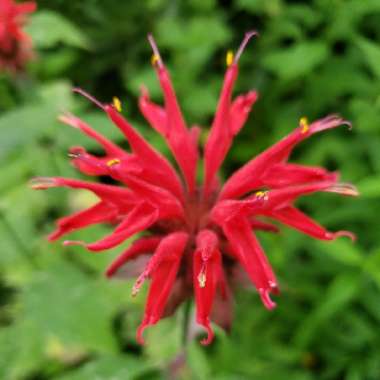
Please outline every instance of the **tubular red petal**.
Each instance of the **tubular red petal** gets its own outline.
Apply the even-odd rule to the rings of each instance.
[[[16,12],[19,14],[31,13],[35,12],[37,8],[37,4],[36,3],[31,1],[27,1],[20,4],[16,4]]]
[[[277,233],[279,232],[279,228],[276,226],[272,224],[265,222],[252,218],[250,221],[251,227],[255,230],[260,230]]]
[[[196,172],[198,156],[198,149],[194,144],[190,132],[186,127],[170,77],[169,73],[163,63],[153,37],[149,35],[149,40],[155,55],[158,59],[158,64],[155,66],[160,85],[164,95],[165,111],[165,119],[163,119],[162,111],[156,122],[153,122],[153,126],[161,133],[166,140],[175,158],[183,173],[190,193],[194,192],[195,186]],[[150,106],[150,113],[158,110],[157,105],[154,109]],[[153,114],[149,115],[151,120]],[[149,106],[148,102],[145,106]]]
[[[141,254],[148,253],[153,253],[157,247],[162,238],[163,237],[145,237],[139,239],[132,243],[130,247],[121,254],[117,256],[115,260],[113,260],[106,270],[106,277],[112,277],[118,270],[121,267],[128,261],[132,259]]]
[[[230,113],[232,92],[234,84],[238,74],[238,68],[236,64],[232,64],[227,70],[225,76],[223,86],[219,100],[216,113],[212,125],[210,133],[205,146],[204,155],[205,185],[205,194],[208,195],[214,178],[228,151],[231,145],[233,137],[233,131],[231,125]]]
[[[261,178],[263,184],[271,188],[282,187],[310,182],[329,181],[334,181],[338,180],[338,174],[336,173],[330,172],[320,167],[311,167],[288,163],[279,163],[267,170]]]
[[[316,182],[280,188],[265,192],[258,192],[254,195],[246,198],[245,203],[253,202],[247,210],[252,213],[260,214],[261,213],[272,212],[285,206],[287,206],[297,199],[298,197],[307,195],[319,191],[326,191],[334,182],[334,180],[330,181],[326,181]]]
[[[221,255],[218,246],[218,239],[215,233],[210,230],[201,230],[197,236],[197,247],[194,253],[193,266],[193,280],[196,304],[196,317],[197,323],[201,324],[207,331],[207,338],[200,341],[204,345],[211,343],[214,335],[210,325],[210,319],[209,319],[218,284],[221,282],[221,275],[222,271],[221,262]]]
[[[300,123],[300,126],[290,134],[268,149],[257,156],[232,175],[225,184],[222,190],[219,198],[222,199],[239,197],[250,191],[259,188],[265,184],[262,178],[268,170],[276,164],[286,161],[296,145],[313,134],[324,130],[334,128],[347,123],[345,120],[333,115],[316,121],[310,125]]]
[[[112,248],[118,245],[133,235],[148,228],[158,220],[158,213],[156,209],[147,203],[143,203],[136,206],[115,229],[113,233],[94,243],[84,245],[89,251],[100,251]]]
[[[166,136],[167,132],[167,122],[166,113],[164,109],[151,101],[150,102],[149,91],[144,87],[140,90],[142,91],[141,95],[139,99],[139,107],[141,112],[150,125],[158,132],[162,135]]]
[[[148,199],[152,204],[156,205],[160,212],[160,217],[177,217],[184,218],[184,211],[182,205],[174,195],[168,191],[160,187],[152,185],[132,175],[123,175],[122,172],[119,172],[120,177],[133,191],[144,199]]]
[[[238,74],[238,68],[237,63],[244,49],[250,38],[257,34],[253,31],[246,33],[246,34],[231,65],[228,66],[225,76],[224,81],[215,116],[208,139],[205,146],[204,159],[205,183],[205,195],[208,196],[211,191],[216,173],[223,162],[227,153],[230,148],[234,135],[238,133],[248,117],[251,107],[258,95],[253,91],[244,96],[239,96],[231,105],[232,90]]]
[[[292,206],[286,206],[286,207],[276,210],[269,215],[287,225],[300,231],[317,239],[326,240],[332,240],[342,235],[343,231],[335,233],[330,232],[302,212],[296,208]]]
[[[81,147],[72,147],[69,152],[69,157],[72,158],[71,163],[81,172],[87,175],[93,175],[97,176],[102,175],[107,175],[109,171],[106,163],[108,160],[108,158],[104,159],[99,158],[87,153],[85,149]]]
[[[276,219],[283,223],[309,235],[315,238],[325,240],[329,240],[328,233],[325,229],[309,217],[299,210],[292,206],[287,206],[271,213],[271,216]]]
[[[173,168],[165,158],[146,142],[142,136],[132,128],[130,124],[121,116],[113,106],[106,105],[105,110],[112,121],[124,133],[133,151],[140,160],[145,170],[151,174],[151,178],[155,178],[156,180],[155,184],[169,190],[183,202],[183,189],[178,177]]]
[[[188,240],[188,234],[183,232],[175,232],[162,239],[150,261],[146,270],[151,279],[151,283],[143,320],[137,331],[137,340],[140,344],[144,343],[142,334],[146,327],[157,323],[164,311],[165,306],[175,280],[183,253]]]
[[[251,110],[253,104],[257,101],[258,97],[258,93],[255,91],[251,91],[246,94],[238,96],[233,102],[231,106],[230,113],[231,131],[233,135],[237,135],[245,123]]]
[[[94,130],[87,124],[77,117],[71,114],[67,113],[62,115],[57,119],[64,123],[80,130],[85,134],[99,143],[104,149],[108,155],[112,156],[123,157],[129,155],[125,151],[109,140]]]
[[[103,184],[88,182],[79,180],[60,177],[35,177],[30,181],[30,185],[33,189],[40,190],[55,187],[68,187],[76,189],[84,189],[92,192],[102,199],[119,207],[125,211],[136,205],[136,204],[142,200],[129,190],[123,187]]]
[[[48,236],[48,240],[52,241],[56,240],[65,234],[72,232],[79,229],[84,228],[90,225],[105,222],[111,222],[116,218],[118,213],[116,208],[111,204],[104,202],[100,202],[95,205],[85,210],[81,211],[69,216],[64,217],[60,219],[56,222],[58,229],[52,233]]]
[[[274,212],[287,206],[294,202],[298,197],[306,195],[319,191],[329,191],[334,182],[334,180],[327,181],[315,182],[304,184],[275,189],[268,191],[260,191],[242,200],[226,200],[217,202],[213,209],[211,211],[211,219],[216,223],[220,225],[231,221],[237,218],[243,218],[248,216],[263,215],[270,215]]]
[[[270,292],[276,293],[278,290],[277,281],[266,257],[258,241],[252,232],[249,223],[246,219],[240,218],[240,219],[232,221],[223,225],[223,230],[228,240],[238,259],[248,274],[251,280],[260,294],[264,304],[270,310],[275,304],[270,300],[269,295]]]

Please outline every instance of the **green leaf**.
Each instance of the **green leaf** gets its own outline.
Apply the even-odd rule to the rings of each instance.
[[[27,32],[31,37],[35,45],[40,48],[50,48],[60,43],[80,48],[88,49],[90,45],[88,40],[84,33],[77,27],[63,16],[53,11],[44,10],[37,12],[31,19],[31,23],[26,27]]]
[[[145,374],[150,368],[147,363],[139,359],[124,355],[112,356],[106,355],[86,364],[77,370],[72,371],[65,375],[57,377],[57,380],[90,380],[99,379],[109,380],[113,379],[118,380],[134,380]]]
[[[377,285],[380,290],[380,248],[379,248],[373,252],[367,259],[364,266],[364,270],[368,273]]]
[[[308,317],[304,321],[296,333],[294,340],[295,344],[299,347],[306,347],[317,335],[322,324],[326,322],[341,310],[344,310],[347,306],[347,304],[353,300],[359,291],[360,281],[360,274],[356,273],[354,274],[348,273],[339,275],[329,286],[324,296],[320,298],[320,303],[315,310],[312,310]]]
[[[44,339],[48,356],[63,358],[71,349],[80,352],[85,351],[113,352],[116,348],[116,343],[112,332],[111,319],[117,305],[113,303],[113,300],[107,293],[109,287],[83,274],[77,268],[57,258],[56,264],[50,266],[48,271],[36,275],[32,282],[23,290],[20,299],[22,307],[22,314],[26,320],[34,325]]]
[[[356,43],[362,51],[364,54],[365,59],[368,66],[376,77],[380,79],[380,64],[379,66],[380,58],[380,49],[379,45],[372,42],[366,39],[362,38],[357,38]]]
[[[267,54],[262,60],[263,66],[274,73],[281,78],[286,80],[295,79],[311,72],[320,64],[328,58],[328,46],[323,42],[319,42],[303,42],[286,49],[281,49]]]
[[[0,146],[0,157],[4,157],[8,153],[17,149],[21,146],[29,144],[41,136],[46,136],[53,133],[57,123],[57,117],[58,113],[65,109],[70,108],[72,103],[71,101],[72,97],[69,82],[60,81],[39,87],[39,93],[35,95],[37,99],[34,104],[32,103],[6,113],[0,117],[0,131],[1,135]]]
[[[357,185],[358,188],[360,193],[361,197],[366,198],[376,198],[380,197],[380,176],[371,176],[361,180]]]
[[[343,237],[333,241],[315,241],[314,243],[323,254],[328,255],[332,257],[339,262],[343,263],[347,265],[356,266],[360,266],[362,263],[364,258],[361,254],[360,247],[349,239]]]

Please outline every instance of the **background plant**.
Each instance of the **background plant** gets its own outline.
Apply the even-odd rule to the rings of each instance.
[[[195,342],[189,346],[187,367],[182,370],[182,378],[245,379],[378,379],[380,375],[380,242],[378,236],[380,204],[380,3],[376,0],[318,0],[310,1],[260,0],[116,1],[83,0],[79,2],[41,0],[27,30],[34,40],[38,56],[21,78],[0,73],[0,157],[1,161],[0,206],[0,379],[82,379],[167,379],[167,363],[174,359],[179,351],[181,312],[147,332],[148,345],[140,349],[134,341],[135,328],[141,316],[144,295],[132,300],[129,295],[131,283],[106,281],[100,272],[119,250],[95,257],[78,247],[62,249],[59,244],[49,245],[42,237],[49,232],[56,217],[86,206],[93,200],[86,193],[57,190],[45,193],[29,191],[25,183],[34,175],[79,175],[70,167],[66,154],[70,145],[84,145],[96,153],[95,146],[76,131],[59,124],[55,118],[62,110],[71,110],[123,145],[123,139],[100,112],[71,92],[72,85],[82,87],[106,102],[116,95],[121,98],[125,112],[146,137],[162,151],[166,151],[162,140],[145,125],[136,107],[140,84],[147,84],[155,101],[161,98],[150,62],[151,51],[145,37],[148,32],[153,32],[169,67],[188,122],[209,126],[223,75],[226,49],[237,47],[245,31],[254,28],[260,31],[260,38],[251,44],[241,60],[237,92],[257,88],[260,98],[245,128],[236,141],[224,167],[227,174],[294,128],[302,115],[314,119],[336,111],[353,122],[353,131],[340,129],[315,137],[301,145],[295,153],[296,161],[341,170],[343,179],[357,184],[363,196],[357,199],[342,199],[324,194],[303,201],[302,207],[331,230],[350,229],[358,234],[358,242],[354,245],[344,239],[329,243],[317,242],[288,229],[275,236],[259,235],[277,273],[283,290],[275,313],[266,312],[253,292],[243,291],[238,294],[234,324],[230,336],[218,330],[216,342],[206,350]],[[107,227],[95,227],[74,236],[89,241],[107,231]]]

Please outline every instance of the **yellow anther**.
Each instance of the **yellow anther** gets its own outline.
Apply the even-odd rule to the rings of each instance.
[[[234,54],[232,50],[229,50],[226,55],[226,64],[228,67],[231,66],[234,60]]]
[[[308,132],[309,128],[309,126],[308,119],[306,117],[302,117],[299,122],[299,124],[301,128],[301,133],[303,133],[303,134],[307,132]]]
[[[122,110],[122,106],[121,102],[119,98],[115,96],[114,98],[113,96],[113,105],[118,112],[121,112]]]
[[[268,191],[259,191],[255,193],[255,196],[260,199],[264,199],[265,201],[268,200]]]
[[[151,64],[154,66],[156,66],[160,59],[158,55],[156,54],[152,54],[151,59]]]
[[[202,270],[199,274],[197,278],[198,279],[199,285],[202,288],[204,288],[206,284],[206,275],[204,271]]]
[[[112,167],[113,165],[118,164],[120,163],[120,159],[116,158],[110,160],[105,164],[109,167]]]

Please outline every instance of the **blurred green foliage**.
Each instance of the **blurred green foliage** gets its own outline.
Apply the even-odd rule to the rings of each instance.
[[[328,193],[302,200],[302,206],[331,230],[350,229],[359,236],[355,245],[344,239],[329,243],[316,241],[285,228],[277,236],[259,235],[278,275],[283,291],[276,310],[270,313],[263,309],[255,292],[244,291],[237,294],[235,319],[231,335],[219,331],[212,347],[204,348],[195,341],[189,347],[187,365],[181,376],[186,379],[238,380],[242,379],[295,380],[324,379],[375,380],[380,378],[380,242],[379,235],[380,189],[380,2],[376,0],[321,0],[307,1],[275,0],[99,1],[41,0],[28,28],[36,46],[37,56],[23,76],[15,77],[0,73],[0,147],[1,169],[0,196],[0,378],[7,380],[168,379],[167,367],[179,351],[181,313],[149,330],[147,347],[139,348],[134,341],[135,329],[142,314],[144,296],[131,300],[129,283],[104,280],[101,271],[121,249],[93,257],[82,249],[48,244],[43,238],[53,227],[54,219],[86,205],[91,200],[86,193],[61,191],[33,192],[26,185],[29,178],[36,175],[78,176],[70,166],[65,154],[71,145],[83,145],[96,152],[96,146],[75,131],[57,123],[56,116],[65,109],[75,112],[117,142],[125,144],[119,134],[99,111],[70,91],[72,86],[80,86],[106,102],[115,94],[122,99],[128,116],[149,140],[161,150],[167,152],[161,140],[143,121],[136,108],[140,84],[148,86],[155,100],[162,100],[150,61],[151,52],[145,37],[148,32],[153,32],[169,67],[189,124],[209,125],[222,81],[226,49],[237,47],[245,31],[252,29],[260,30],[260,37],[251,43],[242,57],[237,90],[259,89],[260,98],[244,130],[237,139],[224,167],[224,176],[293,129],[302,115],[314,119],[336,111],[353,122],[353,130],[338,129],[312,138],[297,149],[293,160],[340,170],[343,180],[357,184],[362,195],[357,199],[342,199]],[[87,242],[106,232],[108,227],[97,227],[75,234]]]

